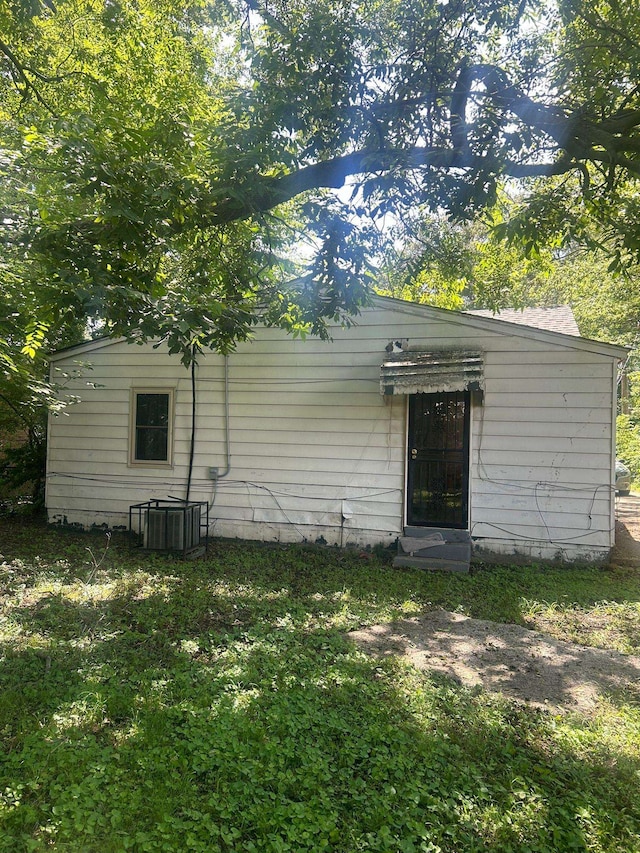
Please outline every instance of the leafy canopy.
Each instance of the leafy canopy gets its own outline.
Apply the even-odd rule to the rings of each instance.
[[[0,169],[2,181],[0,260],[2,315],[12,319],[0,329],[5,365],[16,348],[34,349],[83,317],[110,333],[137,338],[162,337],[187,360],[194,346],[229,350],[259,318],[299,333],[324,333],[326,318],[347,320],[367,298],[386,222],[409,230],[428,210],[464,220],[493,205],[503,182],[520,185],[520,206],[498,231],[533,248],[579,241],[609,248],[612,269],[636,263],[640,255],[638,176],[640,169],[640,18],[637,1],[545,0],[329,0],[323,3],[293,0],[0,0]]]

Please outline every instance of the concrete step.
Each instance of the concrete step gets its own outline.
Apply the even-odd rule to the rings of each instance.
[[[400,537],[398,545],[398,555],[403,556],[414,556],[431,559],[443,559],[461,561],[470,560],[471,546],[470,542],[448,542]]]
[[[394,566],[458,572],[468,572],[471,558],[471,540],[467,530],[454,530],[443,528],[407,527],[404,535],[398,539],[398,554],[393,562]]]
[[[393,567],[404,567],[421,569],[429,571],[440,571],[464,573],[468,573],[470,566],[469,561],[460,561],[419,557],[415,556],[403,556],[399,555],[393,559]]]
[[[404,528],[404,536],[412,538],[430,538],[438,534],[444,541],[451,542],[466,542],[470,541],[470,535],[468,530],[464,529],[427,527],[421,526],[408,526]]]

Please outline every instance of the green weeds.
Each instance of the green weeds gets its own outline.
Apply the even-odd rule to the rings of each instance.
[[[602,702],[593,717],[552,715],[412,670],[395,659],[370,660],[344,638],[346,630],[442,606],[473,616],[545,627],[563,638],[633,650],[640,589],[638,573],[491,567],[466,578],[392,570],[388,558],[322,549],[216,542],[205,559],[188,562],[132,551],[116,535],[99,566],[105,538],[0,522],[2,593],[0,616],[0,852],[55,851],[67,853],[182,853],[186,851],[268,853],[316,851],[401,853],[471,851],[640,851],[640,710],[620,699]]]

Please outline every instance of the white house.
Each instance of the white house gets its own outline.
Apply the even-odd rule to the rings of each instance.
[[[201,356],[193,375],[163,348],[108,339],[89,342],[56,353],[50,358],[54,382],[66,375],[61,394],[81,398],[49,422],[47,509],[50,522],[90,526],[126,527],[129,523],[129,506],[152,499],[185,498],[209,503],[210,532],[217,536],[289,542],[303,541],[362,546],[400,542],[407,556],[437,554],[414,543],[437,547],[438,541],[470,539],[475,553],[573,561],[605,561],[614,541],[614,454],[617,367],[625,351],[619,347],[578,337],[572,319],[553,311],[506,315],[510,320],[444,310],[378,297],[350,329],[334,327],[331,341],[293,339],[277,328],[260,328],[228,358],[212,353]],[[522,324],[560,322],[561,332]]]

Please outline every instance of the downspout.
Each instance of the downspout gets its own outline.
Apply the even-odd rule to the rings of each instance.
[[[226,458],[226,467],[224,472],[218,474],[217,479],[224,478],[229,474],[231,467],[230,440],[230,412],[229,389],[229,356],[224,354],[224,396],[225,436]]]

